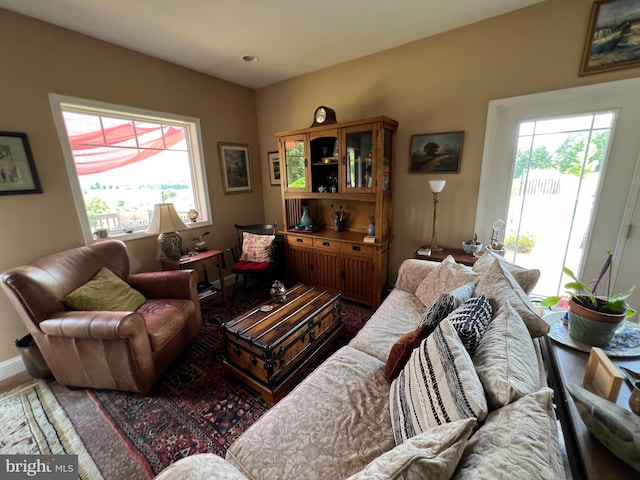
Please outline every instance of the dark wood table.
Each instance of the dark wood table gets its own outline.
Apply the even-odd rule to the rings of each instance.
[[[203,281],[198,284],[198,293],[200,301],[214,297],[216,294],[220,294],[223,304],[225,304],[224,291],[224,278],[222,269],[226,268],[223,251],[213,249],[198,253],[185,255],[176,260],[168,259],[161,260],[161,265],[163,270],[178,270],[193,269],[201,273]],[[209,280],[208,271],[209,267],[217,269],[220,284],[220,288],[215,287]]]
[[[639,478],[640,474],[609,451],[600,441],[590,434],[582,420],[573,400],[565,386],[570,383],[582,386],[589,354],[561,344],[545,336],[540,341],[549,377],[550,387],[554,389],[557,415],[561,425],[572,475],[574,479],[624,479]],[[640,357],[610,357],[614,365],[626,367],[640,372]],[[630,411],[628,402],[631,392],[628,382],[624,380],[617,399],[617,404]]]
[[[422,246],[414,252],[414,259],[429,260],[439,262],[443,261],[448,255],[452,256],[456,262],[464,265],[471,266],[475,263],[476,257],[473,256],[466,253],[462,250],[448,248],[444,248],[439,251],[432,251],[430,255],[419,255],[418,250],[425,248],[430,248],[427,246]]]

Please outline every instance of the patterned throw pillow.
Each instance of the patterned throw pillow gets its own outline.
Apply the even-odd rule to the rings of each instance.
[[[479,278],[479,274],[473,271],[471,267],[456,263],[450,254],[436,267],[427,274],[416,289],[415,294],[422,303],[426,306],[431,305],[439,296],[443,292],[449,292],[469,282],[477,282]]]
[[[381,455],[368,464],[363,470],[351,476],[346,480],[403,479],[451,478],[458,464],[468,440],[477,422],[470,418],[435,427],[406,441]]]
[[[541,380],[538,366],[538,362],[534,361],[536,354],[533,342],[524,323],[518,314],[508,303],[497,312],[495,317],[488,326],[486,332],[473,356],[473,361],[478,375],[484,387],[489,406],[493,411],[539,389]]]
[[[484,425],[470,439],[453,478],[457,480],[475,480],[479,478],[497,479],[502,478],[535,480],[566,479],[559,447],[556,420],[553,403],[553,389],[544,388],[537,392],[528,395],[489,414]]]
[[[274,241],[275,237],[274,235],[258,235],[247,232],[243,232],[242,253],[241,260],[251,262],[271,262],[271,247]]]
[[[487,404],[483,388],[469,355],[452,325],[446,318],[421,345],[414,350],[408,363],[393,382],[390,389],[390,410],[394,436],[397,445],[435,426],[467,418],[475,418],[480,421],[484,420],[487,414]]]
[[[475,289],[475,282],[470,282],[449,292],[441,294],[439,298],[432,304],[428,308],[423,315],[420,325],[430,325],[435,328],[441,321],[462,304],[473,296]]]
[[[483,295],[468,300],[450,314],[447,319],[456,330],[463,344],[471,356],[473,355],[481,340],[492,317],[492,308],[487,298]]]
[[[509,271],[527,295],[530,294],[538,282],[541,272],[537,269],[527,269],[514,264],[495,252],[488,248],[487,248],[486,252],[475,262],[472,269],[481,274],[485,272],[491,265],[495,261],[501,262],[504,267]]]
[[[497,311],[501,307],[507,302],[516,310],[526,325],[532,338],[539,337],[548,334],[550,329],[549,325],[538,315],[535,308],[528,297],[508,270],[498,261],[494,261],[485,272],[482,273],[476,287],[476,294],[483,294],[488,297],[492,305],[493,309]]]

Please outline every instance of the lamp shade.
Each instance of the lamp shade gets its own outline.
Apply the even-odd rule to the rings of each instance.
[[[164,233],[175,232],[179,230],[187,230],[188,228],[180,218],[172,203],[163,203],[154,205],[154,214],[150,225],[147,230],[148,233]]]
[[[430,188],[433,193],[439,193],[444,189],[446,182],[446,180],[430,180],[429,182]]]

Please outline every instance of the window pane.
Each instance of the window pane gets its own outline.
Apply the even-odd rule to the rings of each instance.
[[[176,119],[176,123],[166,122],[170,115],[164,114],[156,123],[145,113],[143,120],[123,107],[120,117],[109,107],[109,114],[103,114],[95,108],[59,103],[60,114],[65,126],[66,136],[72,156],[72,161],[83,204],[78,207],[87,216],[80,221],[89,228],[90,234],[98,228],[108,228],[110,236],[124,235],[136,232],[145,232],[151,221],[155,204],[165,202],[174,204],[177,211],[185,223],[193,223],[187,216],[190,209],[198,211],[198,222],[209,222],[206,193],[204,168],[201,152],[192,150],[197,141],[191,142],[191,138],[198,138],[197,124]],[[86,236],[88,228],[83,226]]]
[[[563,292],[562,286],[569,280],[562,275],[562,267],[566,265],[574,271],[579,271],[582,260],[584,240],[587,236],[600,182],[600,174],[605,158],[614,114],[610,112],[596,114],[523,122],[520,129],[504,242],[506,258],[522,266],[541,269],[542,274],[534,293],[544,296]],[[592,128],[597,123],[600,129]]]

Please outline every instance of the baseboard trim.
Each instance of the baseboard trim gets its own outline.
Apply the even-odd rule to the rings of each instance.
[[[0,363],[0,381],[4,380],[26,371],[26,367],[22,360],[20,356],[15,357]]]

